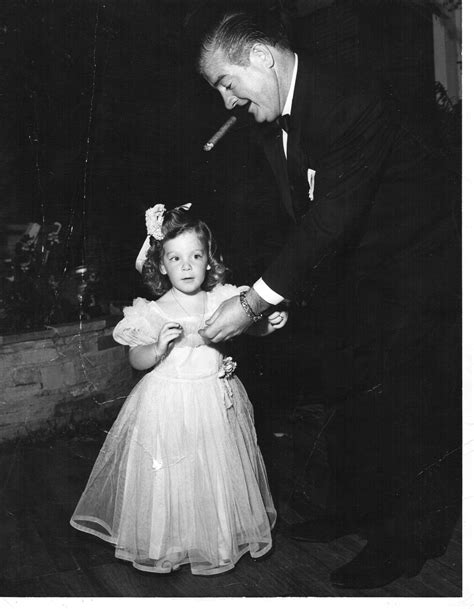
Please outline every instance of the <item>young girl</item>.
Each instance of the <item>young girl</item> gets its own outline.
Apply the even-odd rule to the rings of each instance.
[[[159,297],[155,302],[139,298],[124,310],[124,318],[114,329],[114,340],[130,347],[129,357],[132,366],[141,370],[153,368],[132,390],[109,433],[71,520],[71,525],[116,545],[115,557],[132,562],[137,569],[165,574],[189,562],[193,574],[212,575],[232,569],[243,554],[249,552],[254,559],[267,553],[272,545],[271,530],[277,517],[268,486],[265,468],[255,434],[252,406],[242,384],[234,373],[235,363],[221,353],[218,346],[207,344],[197,332],[221,302],[239,292],[236,287],[223,284],[225,268],[216,256],[211,232],[205,223],[190,216],[186,206],[167,211],[160,204],[147,212],[147,225],[151,243],[143,268],[143,279]],[[276,312],[252,326],[253,333],[264,335],[284,326],[287,320],[286,312]],[[141,267],[144,248],[136,266]]]

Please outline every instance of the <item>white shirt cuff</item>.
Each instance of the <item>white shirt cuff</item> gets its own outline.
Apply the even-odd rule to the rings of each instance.
[[[254,283],[253,288],[261,298],[270,304],[277,305],[285,299],[281,296],[275,292],[260,278]]]

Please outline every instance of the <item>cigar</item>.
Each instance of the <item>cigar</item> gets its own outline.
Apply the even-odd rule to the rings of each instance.
[[[225,135],[238,119],[234,116],[231,116],[219,129],[210,139],[203,147],[203,150],[208,152],[212,150],[217,142]]]

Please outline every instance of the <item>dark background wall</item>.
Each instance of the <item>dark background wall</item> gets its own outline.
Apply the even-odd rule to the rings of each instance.
[[[227,117],[219,97],[194,72],[183,27],[186,16],[207,2],[188,0],[2,0],[0,12],[0,46],[3,57],[2,92],[0,103],[2,145],[0,149],[0,254],[5,258],[11,254],[12,232],[30,222],[63,224],[57,254],[61,282],[81,262],[98,267],[106,294],[113,300],[129,300],[141,292],[140,279],[134,268],[134,259],[144,237],[144,209],[160,201],[171,207],[191,200],[213,227],[227,263],[234,271],[233,282],[253,282],[285,235],[286,220],[274,212],[272,201],[276,195],[273,182],[260,152],[249,143],[250,124],[245,119],[210,153],[202,152],[202,145]],[[432,14],[437,5],[413,0],[339,0],[289,1],[261,0],[268,9],[282,11],[297,47],[316,51],[322,60],[334,63],[354,63],[389,75],[413,113],[426,112],[435,100],[432,37]]]

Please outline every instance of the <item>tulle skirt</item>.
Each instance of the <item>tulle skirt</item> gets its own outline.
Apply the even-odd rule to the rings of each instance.
[[[271,532],[276,516],[264,465],[255,434],[252,406],[242,385],[237,377],[227,380],[219,379],[216,374],[200,379],[171,379],[152,372],[142,379],[130,394],[109,433],[96,461],[85,489],[71,519],[72,526],[115,544],[115,557],[132,562],[137,569],[165,574],[189,562],[193,574],[211,575],[232,569],[246,551],[256,558],[268,552],[272,545]]]

